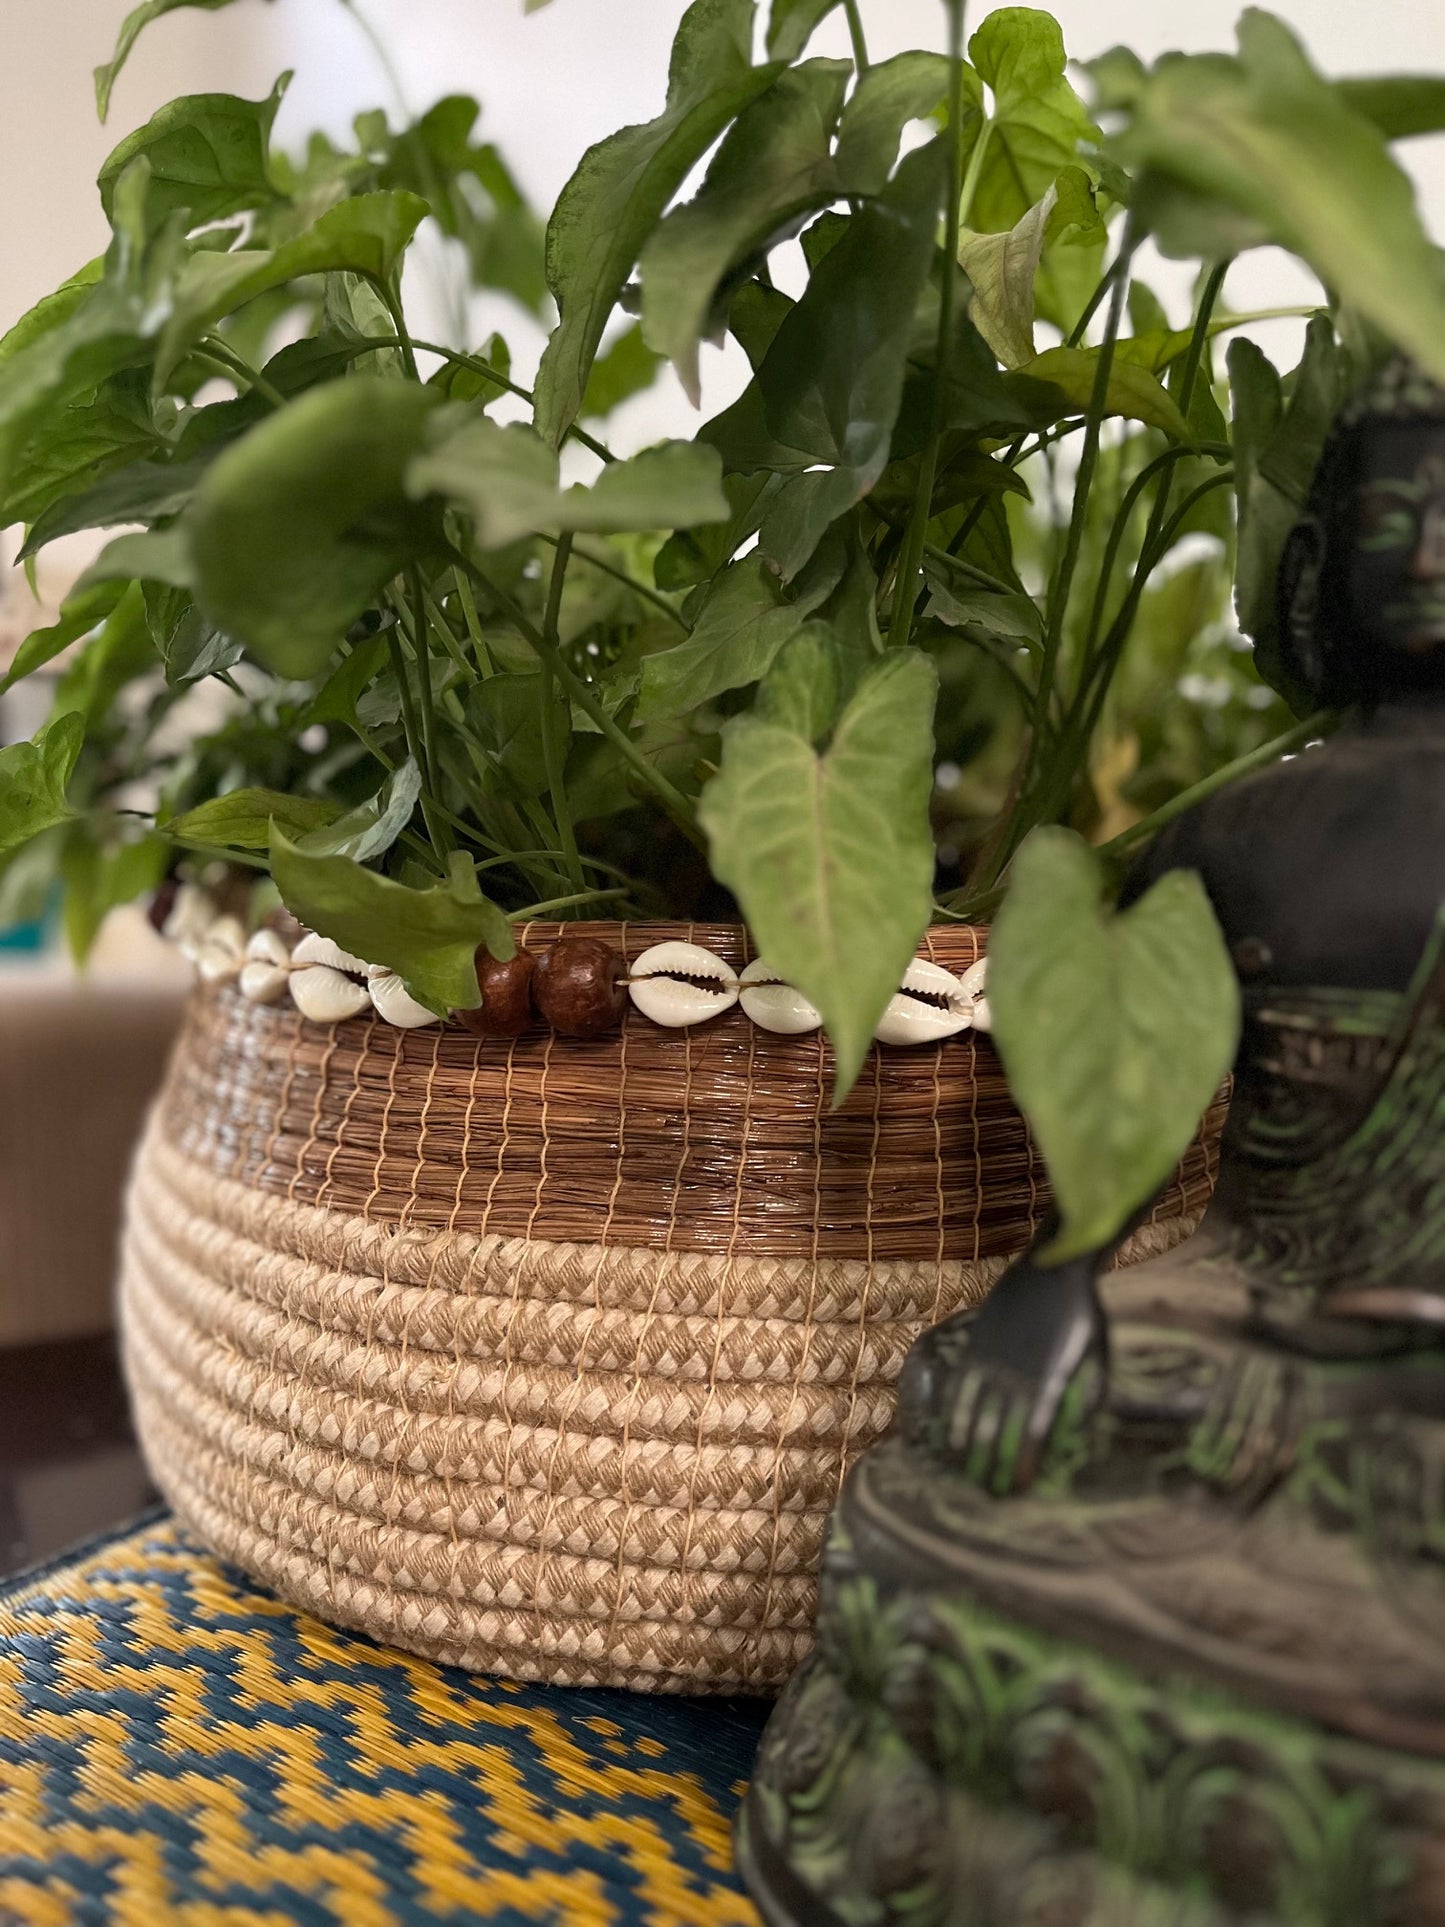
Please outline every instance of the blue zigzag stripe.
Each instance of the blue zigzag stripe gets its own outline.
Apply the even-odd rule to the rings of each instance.
[[[296,1613],[210,1558],[168,1517],[150,1519],[0,1592],[0,1921],[186,1921],[195,1927],[463,1922],[742,1927],[757,1920],[731,1874],[730,1825],[768,1708],[764,1703],[521,1686],[419,1661]]]

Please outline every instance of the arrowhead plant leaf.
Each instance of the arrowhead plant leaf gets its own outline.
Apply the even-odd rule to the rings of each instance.
[[[738,717],[726,728],[720,771],[703,793],[698,814],[708,837],[714,874],[735,893],[762,955],[821,1011],[836,1054],[835,1096],[839,1101],[857,1078],[879,1016],[900,982],[931,913],[934,858],[928,810],[933,768],[933,712],[938,680],[931,660],[915,650],[890,654],[864,675],[838,719],[827,748],[817,749],[809,732],[816,721],[795,701],[796,683],[787,666],[792,650],[816,648],[812,635],[791,643],[774,672],[787,688],[774,710]]]
[[[141,0],[123,19],[111,59],[93,70],[99,119],[103,122],[107,116],[113,87],[137,40],[146,27],[167,14],[185,8],[216,12],[231,4],[233,0]]]
[[[192,229],[264,205],[278,197],[269,169],[269,142],[274,118],[290,78],[287,73],[266,99],[255,103],[229,94],[188,95],[164,105],[145,125],[120,143],[104,164],[97,180],[106,217],[113,211],[116,182],[135,158],[145,156],[152,174],[146,217],[158,226],[176,209],[184,210]]]
[[[885,191],[851,219],[843,236],[814,270],[806,292],[784,317],[747,392],[704,431],[732,471],[771,468],[790,475],[763,524],[763,546],[789,582],[809,559],[827,528],[867,494],[886,466],[903,388],[915,310],[933,261],[943,179],[943,153],[935,142],[906,156]]]
[[[686,176],[729,122],[779,75],[780,65],[751,66],[754,7],[751,0],[694,0],[682,18],[673,46],[665,111],[654,121],[623,129],[590,148],[560,196],[547,229],[546,275],[561,316],[542,358],[535,389],[535,424],[542,437],[557,446],[582,409],[588,376],[610,314],[651,230]]]
[[[396,971],[414,997],[441,1016],[451,1009],[474,1009],[480,1001],[475,959],[480,946],[502,961],[516,953],[511,927],[503,912],[480,894],[474,879],[454,875],[429,887],[415,889],[385,877],[345,855],[312,853],[293,844],[278,826],[271,833],[272,872],[285,905],[304,923],[353,954]]]
[[[471,416],[410,463],[406,485],[417,499],[433,492],[447,496],[469,513],[481,548],[498,549],[533,531],[609,532],[670,528],[724,520],[730,511],[721,487],[721,465],[716,452],[704,445],[671,441],[605,467],[591,486],[559,487],[560,464],[556,452],[525,424],[498,425],[484,416]]]
[[[1299,253],[1332,291],[1411,353],[1438,380],[1445,381],[1445,283],[1436,249],[1420,220],[1410,180],[1392,156],[1380,127],[1316,72],[1288,27],[1272,15],[1251,7],[1240,18],[1238,56],[1166,56],[1144,80],[1114,150],[1122,162],[1141,171],[1139,206],[1166,253],[1193,253],[1202,240],[1210,254],[1273,241]]]
[[[845,62],[814,60],[787,72],[739,115],[721,145],[696,198],[668,214],[649,239],[641,255],[644,336],[651,347],[672,360],[692,402],[700,401],[698,351],[720,283],[790,221],[833,201],[841,187],[831,148],[850,68]]]
[[[8,856],[27,842],[75,814],[66,800],[66,791],[82,747],[85,731],[83,718],[74,712],[59,715],[31,742],[22,742],[0,749],[0,859]]]
[[[1062,1225],[1046,1256],[1055,1262],[1106,1247],[1167,1180],[1233,1061],[1239,1033],[1239,988],[1222,934],[1198,875],[1180,870],[1164,875],[1131,909],[1112,915],[1103,906],[1103,868],[1081,837],[1062,828],[1041,828],[1024,842],[990,940],[988,999],[1012,1094],[1029,1122],[1049,1172]]]
[[[178,275],[172,313],[162,334],[156,365],[157,379],[164,382],[190,348],[221,320],[265,293],[307,276],[325,273],[352,272],[380,284],[390,283],[416,230],[429,211],[426,201],[404,190],[355,196],[328,209],[304,232],[272,249],[244,249],[231,253],[200,252],[193,256]]]
[[[321,672],[348,629],[400,567],[426,546],[425,514],[408,500],[403,482],[409,464],[424,446],[429,418],[445,405],[437,391],[413,383],[358,376],[312,390],[241,437],[210,466],[180,525],[190,556],[197,599],[216,627],[241,638],[262,661],[282,675],[304,677]]]

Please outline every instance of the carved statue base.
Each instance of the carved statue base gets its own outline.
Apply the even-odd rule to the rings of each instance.
[[[1418,1360],[1292,1357],[1255,1330],[1238,1276],[1209,1228],[1170,1256],[1102,1281],[1114,1355],[1105,1404],[1053,1441],[1044,1475],[1030,1494],[997,1500],[944,1462],[921,1406],[855,1469],[840,1506],[826,1560],[818,1648],[773,1715],[744,1813],[741,1863],[770,1927],[904,1927],[1436,1927],[1445,1920],[1445,1433],[1438,1354]],[[1388,1370],[1390,1404],[1379,1405],[1380,1372]]]

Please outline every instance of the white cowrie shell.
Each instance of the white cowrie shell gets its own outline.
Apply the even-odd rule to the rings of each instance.
[[[298,943],[290,959],[294,967],[322,966],[360,978],[367,976],[368,964],[340,948],[330,939],[309,931]]]
[[[263,926],[253,933],[246,945],[245,955],[248,962],[266,963],[285,971],[290,963],[290,954],[285,941],[276,930]]]
[[[989,1033],[992,1029],[990,1008],[984,992],[987,978],[987,958],[979,960],[966,971],[961,980],[962,990],[972,1001],[972,1028],[983,1033]]]
[[[312,964],[291,972],[288,983],[293,1003],[305,1018],[320,1023],[332,1023],[360,1014],[370,1008],[371,1000],[368,986],[336,969],[320,964]]]
[[[163,936],[180,946],[195,945],[218,919],[219,913],[209,894],[194,884],[182,884],[163,927]]]
[[[394,1026],[404,1028],[418,1028],[438,1023],[439,1019],[435,1013],[411,997],[400,977],[387,966],[372,965],[368,973],[368,986],[372,1004],[383,1020]]]
[[[239,974],[245,954],[245,931],[239,920],[232,916],[224,916],[216,919],[209,927],[198,945],[194,961],[203,982],[214,985],[231,981]]]
[[[972,1022],[970,1004],[958,977],[928,960],[915,958],[905,973],[901,989],[891,998],[873,1034],[878,1042],[894,1045],[912,1045],[938,1041],[967,1028]]]
[[[680,941],[669,941],[650,947],[629,966],[628,993],[642,1014],[663,1027],[683,1027],[704,1021],[731,1008],[739,999],[739,978],[729,965],[704,947]]]
[[[821,1015],[803,994],[787,983],[760,957],[747,965],[741,974],[740,1002],[746,1015],[760,1027],[776,1034],[793,1035],[816,1031],[822,1024]]]
[[[239,986],[242,996],[249,1002],[268,1005],[280,1002],[286,991],[290,972],[286,967],[261,959],[252,959],[245,963],[240,971]]]

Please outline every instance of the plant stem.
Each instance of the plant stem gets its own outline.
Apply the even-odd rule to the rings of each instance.
[[[1096,661],[1086,664],[1079,691],[1079,707],[1084,719],[1082,731],[1075,730],[1084,750],[1096,724],[1148,580],[1168,546],[1161,542],[1176,470],[1173,464],[1165,467],[1151,509],[1129,593],[1117,615]],[[1204,285],[1182,371],[1179,395],[1180,414],[1187,416],[1208,336],[1209,319],[1231,262],[1217,263]]]
[[[419,570],[413,568],[408,571],[408,584],[412,610],[413,650],[417,661],[419,705],[428,793],[435,795],[439,786],[440,764],[436,744],[436,716],[424,592]],[[454,844],[445,822],[441,825],[444,841],[437,846],[443,859],[450,854]]]
[[[1122,253],[1117,256],[1105,272],[1065,340],[1065,346],[1075,347],[1082,341],[1089,323],[1110,290],[1121,269],[1123,258]]]
[[[975,145],[971,153],[959,196],[959,227],[967,223],[993,130],[993,120],[984,115]],[[954,252],[956,258],[957,250],[956,245]]]
[[[426,610],[431,627],[440,636],[444,648],[470,683],[476,683],[479,679],[477,669],[467,657],[451,628],[443,610],[439,608],[433,597],[427,595],[424,600]]]
[[[858,0],[843,0],[847,19],[855,67],[859,75],[867,71],[870,64]]]
[[[210,334],[194,351],[217,363],[232,377],[238,376],[275,408],[284,407],[287,398],[262,374],[253,368],[220,337]]]
[[[481,357],[399,332],[396,336],[368,336],[355,345],[354,353],[359,355],[383,348],[407,348],[435,354],[450,364],[469,368],[489,379],[503,390],[530,403],[534,401],[533,391],[514,382]],[[606,463],[618,460],[610,448],[574,424],[567,433]]]
[[[455,568],[454,573],[458,596],[478,663],[484,675],[494,673],[495,665],[483,637],[481,624],[470,581],[464,571]]]
[[[1097,848],[1101,856],[1116,858],[1126,854],[1201,801],[1241,777],[1272,764],[1330,730],[1337,719],[1332,711],[1320,710],[1255,750],[1236,758],[1183,791],[1136,824]]]
[[[1103,556],[1083,652],[1084,672],[1087,676],[1102,626],[1109,588],[1120,548],[1141,493],[1159,471],[1180,459],[1194,455],[1196,451],[1186,444],[1178,444],[1166,450],[1147,464],[1130,484],[1115,515]]]
[[[415,347],[408,330],[401,301],[399,289],[389,282],[377,280],[373,283],[391,316],[396,330],[396,345],[400,348],[408,376],[415,381],[420,380],[415,354]]]
[[[513,598],[459,551],[453,550],[449,558],[471,578],[511,620],[542,661],[548,661],[568,697],[583,709],[651,793],[682,833],[701,851],[706,847],[690,801],[649,761],[641,749],[616,722],[594,692],[540,632]]]
[[[960,220],[960,171],[962,139],[964,0],[946,0],[949,16],[949,151],[944,243],[930,431],[921,461],[914,502],[895,578],[888,642],[890,648],[902,647],[910,635],[921,579],[921,563],[927,527],[931,516],[939,450],[946,411],[947,380],[952,341]]]
[[[925,543],[925,554],[935,560],[952,572],[961,575],[991,593],[1001,594],[1014,593],[1012,586],[973,564],[932,543]]]
[[[424,773],[424,782],[420,802],[430,841],[439,856],[453,847],[449,834],[444,829],[431,794],[429,765],[419,729],[415,701],[410,684],[404,655],[394,626],[387,631],[387,645],[394,677],[397,681],[403,726],[409,753]]]
[[[557,910],[573,907],[580,904],[614,900],[626,897],[631,893],[627,889],[616,888],[607,890],[585,890],[539,902],[507,913],[509,920],[514,922],[546,916]]]
[[[1229,469],[1215,474],[1196,486],[1169,518],[1162,531],[1157,545],[1158,554],[1154,567],[1173,545],[1179,529],[1196,503],[1205,496],[1223,486],[1232,485],[1236,479],[1235,470]]]
[[[544,660],[541,669],[541,728],[544,762],[557,832],[567,870],[577,890],[584,884],[564,777],[564,761],[557,735],[557,718],[553,695],[555,678],[551,663]],[[567,566],[572,547],[572,533],[563,533],[556,545],[543,622],[543,633],[553,652],[559,649],[558,624]]]
[[[1074,503],[1065,546],[1048,593],[1044,651],[1037,710],[1040,725],[1044,721],[1055,677],[1070,590],[1082,547],[1093,480],[1096,471],[1115,343],[1121,326],[1128,279],[1128,263],[1135,246],[1135,229],[1131,216],[1122,238],[1104,338],[1101,347],[1086,421],[1084,441],[1075,482]]]
[[[659,592],[628,574],[626,570],[579,546],[575,546],[573,552],[575,558],[597,569],[623,584],[641,598],[651,603],[686,634],[691,634],[689,626],[680,614]],[[538,539],[556,548],[560,538],[538,531]]]

